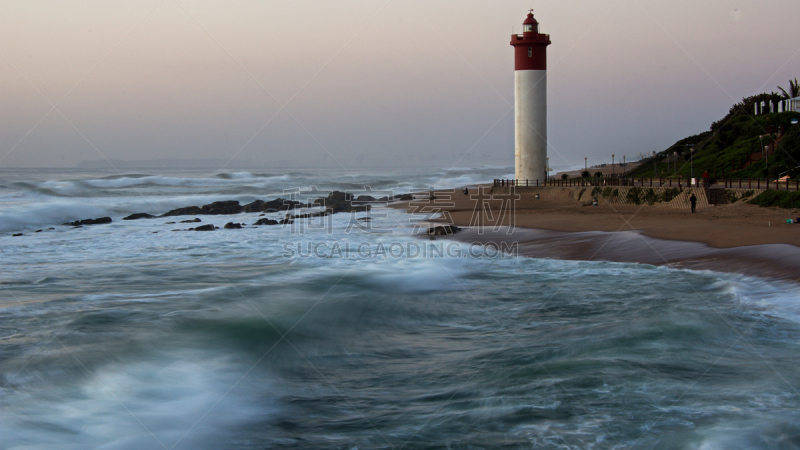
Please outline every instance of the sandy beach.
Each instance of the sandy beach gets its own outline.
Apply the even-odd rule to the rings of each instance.
[[[468,228],[452,237],[459,240],[487,244],[516,243],[519,255],[562,259],[631,262],[677,266],[749,274],[787,280],[800,280],[800,224],[786,224],[787,219],[800,217],[800,211],[761,207],[741,202],[698,209],[693,215],[689,209],[676,209],[665,204],[645,205],[613,205],[600,203],[594,207],[574,199],[571,191],[555,188],[540,194],[539,200],[532,194],[520,194],[516,200],[506,195],[491,194],[488,188],[484,190],[472,189],[467,196],[460,190],[436,193],[435,199],[421,199],[396,205],[413,213],[441,213],[432,221],[448,223]]]

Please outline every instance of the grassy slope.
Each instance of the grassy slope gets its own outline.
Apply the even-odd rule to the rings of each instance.
[[[800,113],[788,112],[768,114],[757,116],[741,113],[733,115],[716,133],[708,132],[682,139],[668,149],[657,154],[658,176],[673,176],[690,177],[691,167],[688,150],[693,145],[700,147],[694,154],[694,176],[699,177],[705,169],[721,178],[724,169],[725,177],[737,178],[742,177],[777,177],[780,173],[788,171],[793,179],[800,176],[800,171],[797,167],[800,163],[800,125],[789,125],[792,118],[800,118]],[[763,160],[744,169],[740,169],[750,151],[760,149],[760,136],[766,134],[765,128],[770,125],[779,125],[788,126],[788,131],[779,145],[777,150],[769,159],[769,170]],[[653,162],[650,157],[629,174],[633,177],[654,177]],[[671,156],[670,169],[668,172],[665,156],[668,152]],[[674,151],[679,153],[676,165]],[[766,146],[769,138],[765,136],[763,140]]]

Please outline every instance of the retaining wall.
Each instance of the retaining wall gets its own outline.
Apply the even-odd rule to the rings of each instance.
[[[594,187],[590,186],[584,187],[556,187],[552,186],[542,187],[506,187],[492,187],[489,193],[507,194],[513,188],[514,192],[525,195],[538,193],[543,194],[550,194],[567,191],[571,191],[573,198],[578,201],[590,201],[597,196],[599,204],[637,204],[627,196],[632,189],[638,189],[640,193],[639,198],[642,199],[640,204],[644,203],[643,196],[651,189],[659,198],[663,199],[666,192],[676,188],[666,187]],[[668,202],[659,201],[653,205],[668,206],[678,209],[690,209],[689,199],[693,192],[697,198],[697,208],[704,208],[710,206],[703,188],[684,188]],[[602,195],[603,190],[611,194],[606,197]],[[740,197],[746,189],[741,189],[742,193],[736,193]],[[594,190],[595,196],[591,195]],[[613,195],[614,191],[618,195]]]

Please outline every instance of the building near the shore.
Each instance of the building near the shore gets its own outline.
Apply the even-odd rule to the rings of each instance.
[[[547,178],[547,88],[546,65],[546,47],[551,44],[549,35],[539,33],[539,24],[531,10],[523,23],[523,35],[512,34],[511,43],[515,53],[515,176],[517,180],[542,180]]]
[[[788,104],[789,111],[800,112],[800,97],[794,97],[794,98],[787,100]]]
[[[793,98],[780,100],[775,107],[770,102],[766,101],[756,102],[754,105],[754,115],[768,114],[774,112],[782,113],[783,112],[800,112],[800,97],[795,97]]]

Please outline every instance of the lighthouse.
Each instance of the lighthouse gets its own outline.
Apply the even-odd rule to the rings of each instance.
[[[546,53],[547,46],[551,44],[549,35],[539,33],[539,25],[531,9],[524,22],[522,35],[512,35],[511,44],[514,48],[515,72],[515,176],[517,180],[544,180],[547,176],[547,98]]]

